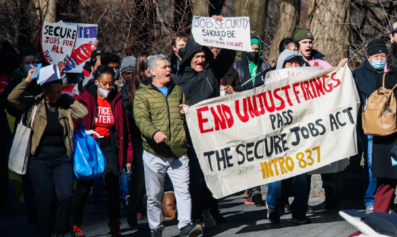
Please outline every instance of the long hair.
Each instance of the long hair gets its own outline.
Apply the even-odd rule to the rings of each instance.
[[[387,58],[387,67],[393,74],[396,73],[397,73],[397,46],[396,42],[393,42],[391,46],[391,50],[390,50],[388,55]]]
[[[133,100],[137,89],[136,84],[136,82],[141,82],[147,78],[145,74],[146,69],[147,71],[148,65],[148,59],[151,55],[151,53],[147,51],[143,51],[141,52],[140,52],[137,58],[135,69],[132,80],[131,79],[130,84],[128,89],[129,99],[130,103],[133,103]]]

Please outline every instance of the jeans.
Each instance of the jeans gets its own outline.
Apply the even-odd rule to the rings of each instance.
[[[122,173],[119,178],[119,182],[120,186],[119,187],[121,195],[121,199],[124,205],[125,203],[126,205],[126,197],[129,193],[128,186],[130,173],[126,173],[126,168],[124,168],[122,172]]]
[[[190,171],[190,190],[192,202],[192,219],[195,220],[202,218],[203,211],[208,209],[212,206],[212,202],[215,200],[212,196],[212,194],[208,188],[202,171],[195,151],[193,147],[188,147],[188,152]],[[213,206],[211,212],[215,212],[214,208]]]
[[[372,163],[372,154],[373,140],[373,136],[371,135],[366,135],[360,134],[359,137],[364,153],[364,161],[363,178],[364,184],[363,182],[365,193],[364,199],[366,207],[367,206],[371,205],[375,205],[374,204],[375,195],[377,187],[377,179],[372,177],[372,169],[371,171]]]
[[[143,156],[146,188],[148,199],[147,206],[148,220],[150,229],[154,230],[155,229],[162,228],[163,212],[162,206],[163,188],[165,175],[167,172],[174,185],[175,196],[178,212],[178,228],[181,229],[191,223],[191,214],[192,206],[191,197],[189,191],[189,158],[185,155],[179,158],[166,158],[158,157],[148,152],[144,151]]]
[[[106,198],[107,212],[110,222],[114,222],[120,220],[120,205],[119,176],[119,158],[110,139],[100,138],[96,139],[104,155],[106,160],[106,164],[105,169],[102,175],[106,192]],[[80,226],[82,223],[82,219],[86,200],[93,182],[93,179],[89,180],[77,180],[76,183],[77,188],[73,197],[72,213],[71,218],[73,226],[74,225]]]
[[[133,148],[134,166],[131,172],[129,186],[130,199],[128,212],[133,214],[142,213],[142,203],[144,195],[146,191],[145,186],[145,181],[143,161],[143,154],[142,141],[133,141]]]
[[[291,204],[291,209],[293,217],[298,217],[305,216],[307,209],[309,196],[307,190],[308,176],[307,172],[294,177],[293,183],[294,201],[292,205]],[[271,209],[277,209],[281,207],[282,187],[282,181],[276,181],[268,185],[267,204]]]
[[[51,223],[54,223],[52,214],[53,208],[52,203],[54,202],[55,192],[56,191],[57,206],[56,207],[56,219],[55,223],[57,232],[61,234],[65,234],[69,232],[70,226],[70,217],[72,202],[73,179],[74,175],[73,171],[72,160],[68,157],[66,148],[64,147],[40,146],[36,154],[38,155],[31,155],[29,167],[29,175],[35,190],[37,210],[38,212],[38,226],[41,237],[51,237]]]

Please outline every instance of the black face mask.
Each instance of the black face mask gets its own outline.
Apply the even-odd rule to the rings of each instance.
[[[255,63],[256,65],[259,61],[258,62],[259,58],[259,52],[247,52],[247,57],[250,61]]]
[[[186,52],[186,47],[182,48],[181,47],[178,51],[178,53],[179,57],[183,58]]]

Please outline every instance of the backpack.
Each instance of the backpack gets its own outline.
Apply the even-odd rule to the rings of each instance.
[[[397,87],[397,83],[392,89],[386,89],[384,86],[386,73],[384,73],[382,86],[370,95],[368,99],[366,107],[362,115],[362,125],[364,132],[364,134],[369,135],[385,136],[396,132],[397,128],[396,119],[397,121],[396,113],[397,103],[393,91]]]

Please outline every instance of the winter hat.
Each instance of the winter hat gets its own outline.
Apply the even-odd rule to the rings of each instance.
[[[121,67],[120,72],[123,73],[126,71],[131,70],[135,70],[136,58],[133,56],[130,56],[123,58],[123,60],[121,64]]]
[[[308,27],[301,27],[303,28],[298,28],[295,33],[294,38],[295,40],[299,42],[300,41],[305,39],[309,39],[313,40],[314,38]]]
[[[251,45],[256,44],[260,45],[259,46],[259,52],[260,52],[262,47],[261,42],[258,38],[251,38]]]
[[[379,39],[374,39],[368,44],[367,49],[367,55],[371,56],[378,53],[388,53],[387,47],[384,41],[383,41]]]

